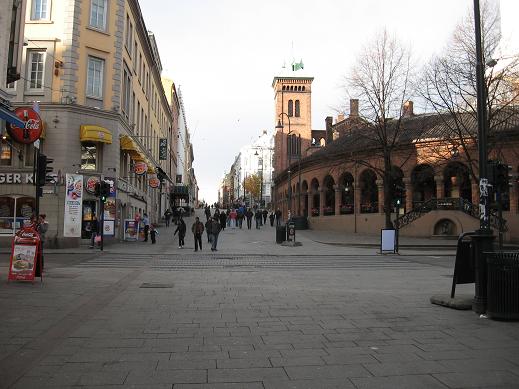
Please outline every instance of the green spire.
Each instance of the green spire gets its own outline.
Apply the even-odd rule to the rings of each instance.
[[[302,69],[304,69],[304,65],[302,59],[301,59],[299,63],[295,62],[292,63],[292,71],[296,71]]]

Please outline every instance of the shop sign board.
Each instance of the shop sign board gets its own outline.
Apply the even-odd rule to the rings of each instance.
[[[150,175],[148,182],[149,182],[149,186],[152,188],[158,188],[160,185],[160,181],[157,177],[156,175]]]
[[[397,251],[397,231],[394,229],[381,229],[381,245],[380,252],[383,253],[396,253]]]
[[[136,162],[134,166],[134,173],[137,175],[143,175],[147,172],[148,168],[147,164],[145,162],[139,161],[140,162]]]
[[[159,141],[159,160],[167,160],[167,138],[160,138]]]
[[[95,189],[96,183],[100,182],[100,178],[96,176],[90,176],[92,177],[87,177],[85,183],[85,190],[90,194],[95,194]]]
[[[110,192],[108,197],[104,204],[104,217],[103,236],[115,236],[115,230],[116,208],[116,180],[110,177],[106,177],[102,180],[110,184]]]
[[[83,176],[76,174],[66,174],[66,184],[65,188],[66,192],[65,196],[64,225],[64,237],[81,237],[82,208],[83,192]]]
[[[31,108],[18,107],[14,112],[15,115],[23,121],[25,122],[25,128],[21,128],[11,124],[8,130],[9,134],[16,142],[26,144],[30,144],[34,142],[40,138],[42,131],[43,126],[42,121],[38,113]]]
[[[0,184],[33,184],[33,174],[31,173],[0,173]]]
[[[40,237],[37,231],[31,226],[25,227],[16,234],[13,241],[12,250],[9,269],[8,280],[27,281],[34,281],[35,276],[37,276],[36,272],[38,267],[40,258],[39,248],[40,242]],[[41,276],[41,272],[38,276]]]
[[[124,240],[127,241],[136,241],[138,240],[139,232],[139,222],[133,219],[125,219],[124,222]]]
[[[115,220],[104,220],[103,233],[104,236],[114,236],[115,234]]]

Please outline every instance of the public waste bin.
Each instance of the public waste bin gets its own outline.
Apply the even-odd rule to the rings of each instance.
[[[519,251],[515,252],[504,252],[494,252],[486,253],[487,259],[487,316],[493,319],[506,320],[519,320]]]
[[[286,226],[284,225],[279,225],[281,226],[276,226],[276,242],[277,244],[281,244],[282,242],[286,241]]]

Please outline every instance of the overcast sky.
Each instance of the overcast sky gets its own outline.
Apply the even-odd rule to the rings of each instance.
[[[165,75],[172,78],[183,94],[188,126],[191,132],[195,156],[195,171],[200,189],[200,198],[212,202],[216,201],[218,183],[231,165],[240,148],[260,135],[264,129],[271,131],[275,125],[272,80],[285,61],[289,64],[293,56],[304,61],[305,73],[314,76],[312,100],[313,129],[324,129],[325,116],[337,116],[332,108],[339,107],[346,93],[340,86],[362,46],[371,40],[375,34],[385,27],[410,46],[417,61],[422,62],[444,47],[456,23],[472,9],[473,0],[257,0],[139,0],[147,27],[155,33]]]

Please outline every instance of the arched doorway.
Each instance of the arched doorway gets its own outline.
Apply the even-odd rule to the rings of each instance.
[[[403,171],[397,166],[392,166],[391,171],[391,183],[390,187],[391,191],[390,195],[392,200],[391,208],[393,209],[393,212],[395,212],[402,210],[405,214],[406,192],[405,185],[403,181],[404,175]]]
[[[308,204],[309,200],[308,195],[308,184],[306,180],[304,180],[302,184],[303,205],[303,214],[306,218],[308,215]]]
[[[325,202],[323,211],[323,215],[326,216],[335,215],[335,183],[334,178],[327,174],[323,181],[323,187],[324,191],[323,195],[325,196]]]
[[[319,181],[315,178],[313,178],[311,182],[312,201],[311,212],[311,216],[319,216],[320,214],[320,202]]]
[[[444,183],[445,197],[449,198],[462,198],[471,202],[472,200],[472,191],[470,177],[468,168],[462,162],[451,162],[444,168]]]
[[[360,213],[378,213],[378,188],[376,183],[377,177],[375,172],[370,169],[366,169],[360,174],[359,179],[360,194],[361,200],[360,209]]]
[[[353,182],[354,184],[354,179],[352,174],[348,172],[342,174],[339,180],[339,184],[341,192],[340,214],[352,214],[354,211],[354,189]]]
[[[418,207],[425,202],[431,199],[436,197],[436,183],[434,179],[434,171],[433,167],[427,164],[422,164],[415,166],[411,173],[412,195],[413,209]]]

